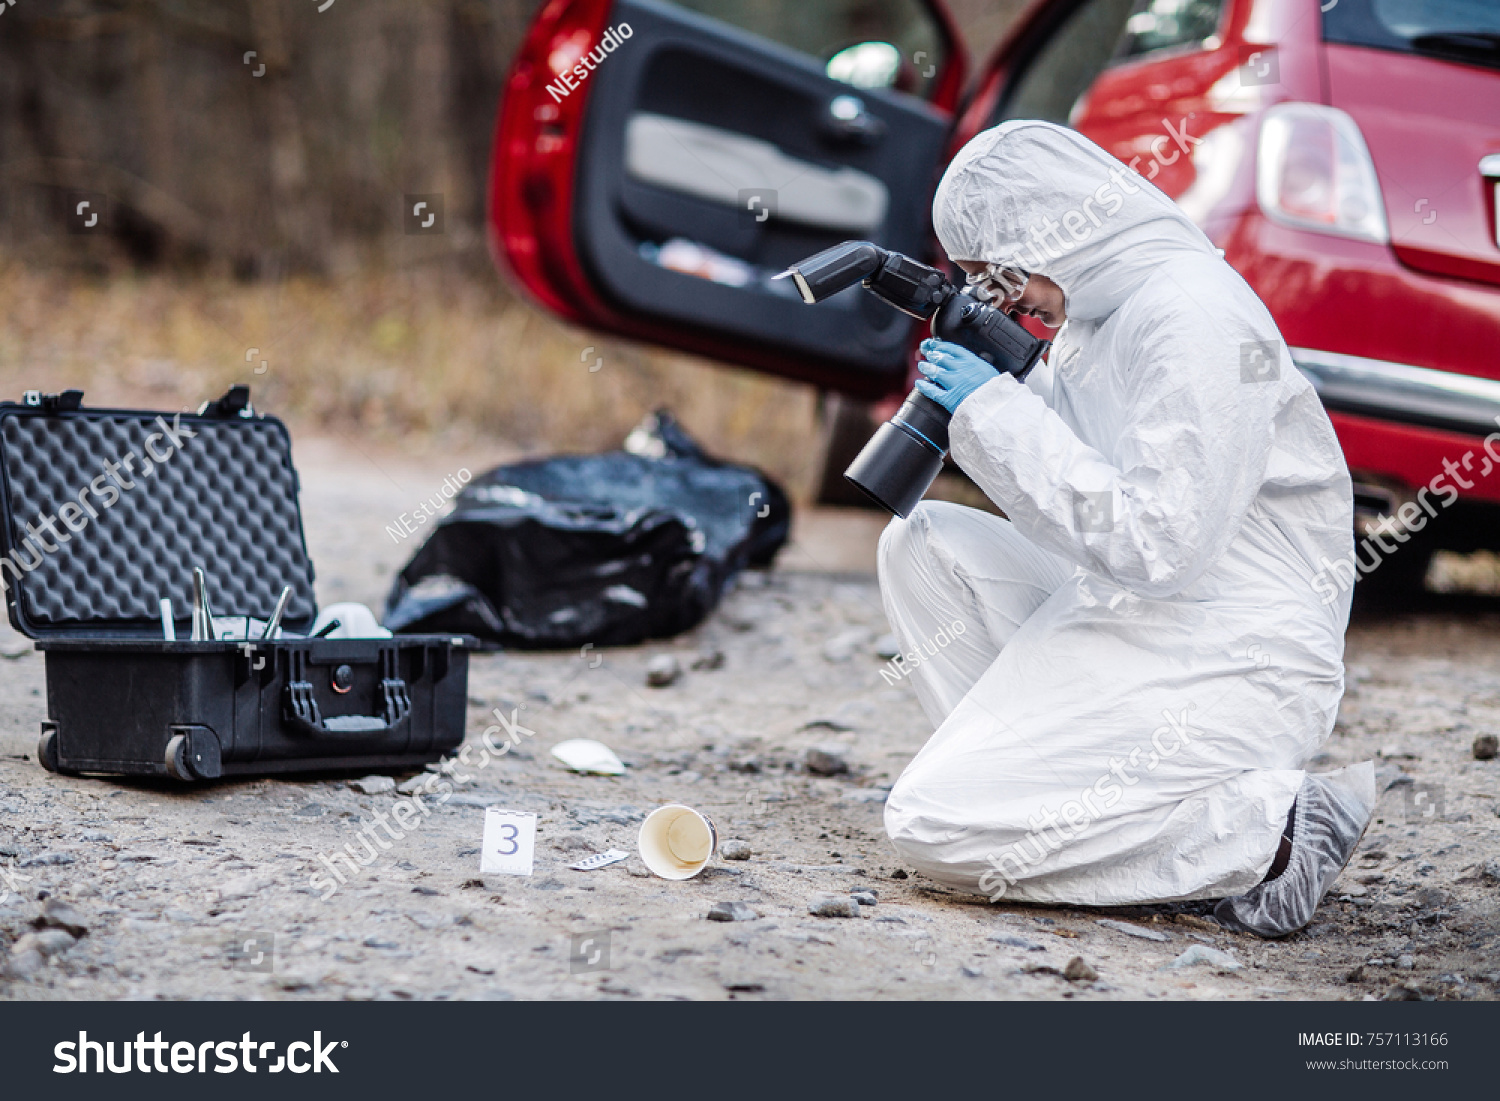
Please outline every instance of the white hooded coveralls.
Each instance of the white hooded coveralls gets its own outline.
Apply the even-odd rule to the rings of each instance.
[[[1239,895],[1265,877],[1309,758],[1330,735],[1342,689],[1342,652],[1353,574],[1351,485],[1338,443],[1313,389],[1292,363],[1267,308],[1168,197],[1077,133],[1050,124],[1016,120],[973,138],[945,173],[934,202],[935,229],[951,258],[1006,262],[1052,278],[1065,292],[1068,318],[1047,358],[1023,384],[1001,375],[962,402],[951,424],[952,456],[1010,519],[944,503],[925,503],[884,531],[878,556],[883,599],[921,705],[937,730],[897,781],[886,804],[886,828],[902,856],[931,879],[998,898],[1100,905]]]

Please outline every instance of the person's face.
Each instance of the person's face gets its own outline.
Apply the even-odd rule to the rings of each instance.
[[[1006,312],[1015,311],[1024,315],[1037,317],[1047,327],[1055,329],[1060,327],[1066,319],[1064,295],[1060,287],[1046,276],[1031,274],[1020,289],[1006,293],[1007,287],[994,280],[990,284],[997,296],[992,303]],[[957,260],[956,264],[968,275],[978,276],[986,274],[987,264],[981,261]]]

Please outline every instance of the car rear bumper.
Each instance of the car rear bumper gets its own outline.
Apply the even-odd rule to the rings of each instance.
[[[1457,373],[1320,350],[1293,347],[1288,350],[1297,366],[1311,379],[1327,411],[1362,415],[1405,425],[1440,429],[1458,433],[1484,436],[1500,430],[1500,381]]]
[[[1500,431],[1500,370],[1500,288],[1415,271],[1401,264],[1387,246],[1290,228],[1269,221],[1254,206],[1204,227],[1270,309],[1295,361],[1315,386],[1339,436],[1347,464],[1357,478],[1415,491],[1440,479],[1467,501],[1500,502],[1500,446],[1486,452],[1485,437]]]

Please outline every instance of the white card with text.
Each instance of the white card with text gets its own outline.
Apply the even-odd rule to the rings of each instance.
[[[481,874],[494,874],[531,875],[533,870],[535,837],[537,814],[502,809],[494,806],[487,808],[481,854]]]

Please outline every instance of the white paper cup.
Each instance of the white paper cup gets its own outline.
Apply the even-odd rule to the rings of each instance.
[[[708,817],[684,805],[670,804],[658,808],[645,819],[639,832],[638,845],[641,857],[650,871],[667,880],[683,880],[695,876],[709,863],[717,849],[718,839],[716,827]]]

